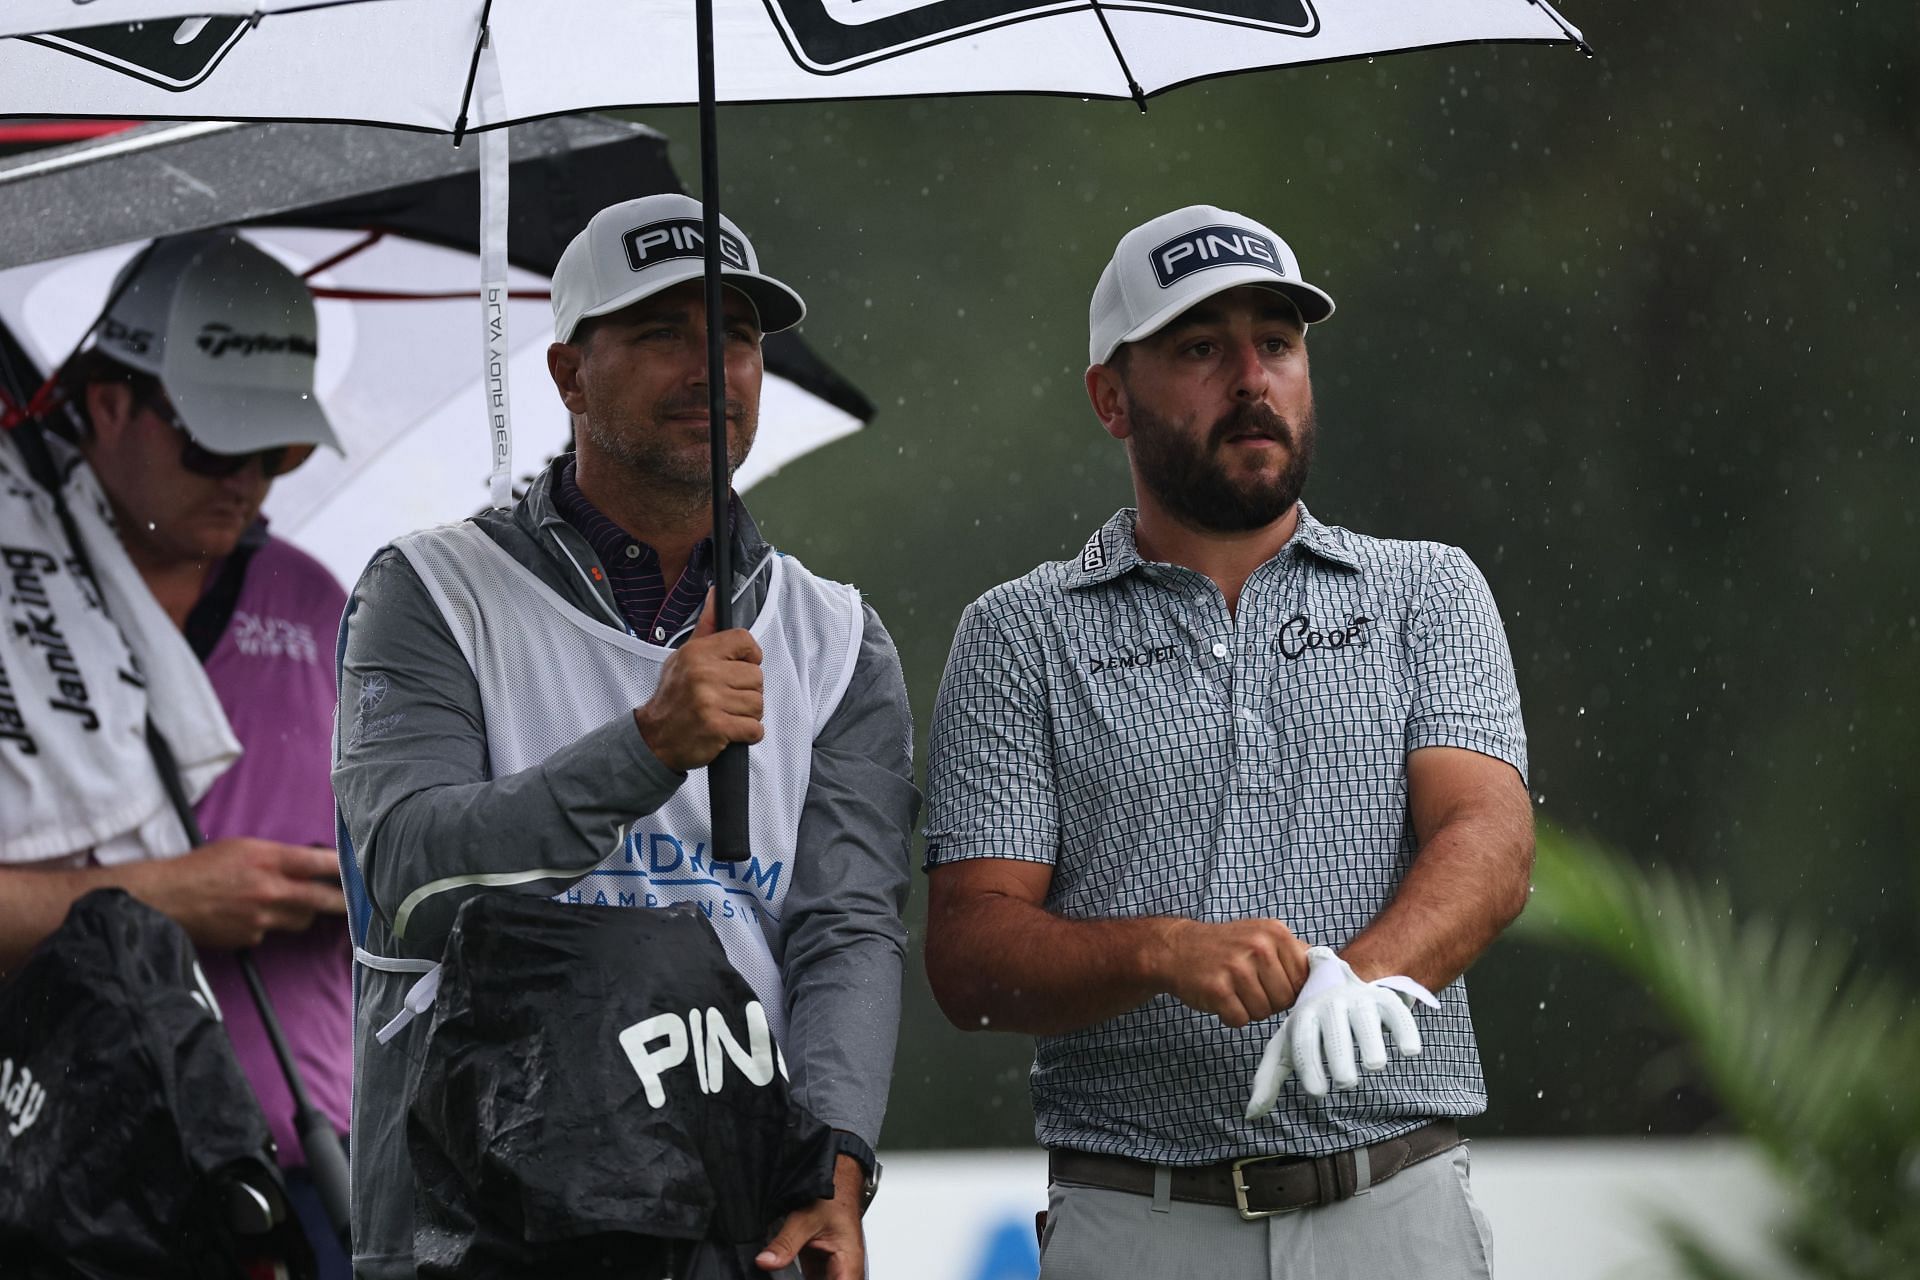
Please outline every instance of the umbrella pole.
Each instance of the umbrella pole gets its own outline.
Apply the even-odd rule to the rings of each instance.
[[[731,479],[726,410],[725,359],[725,328],[721,297],[721,240],[712,0],[696,0],[697,52],[700,99],[699,110],[704,269],[707,336],[713,531],[713,579],[716,629],[725,630],[733,626],[733,571],[730,511]],[[712,839],[710,859],[735,862],[749,857],[748,788],[748,749],[745,743],[729,743],[708,767]]]

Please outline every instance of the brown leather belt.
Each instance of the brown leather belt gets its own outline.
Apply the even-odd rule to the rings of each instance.
[[[1351,1198],[1408,1167],[1461,1144],[1456,1122],[1449,1119],[1433,1121],[1396,1138],[1322,1157],[1256,1157],[1202,1166],[1171,1167],[1171,1199],[1236,1208],[1244,1219],[1252,1220]],[[1048,1155],[1052,1180],[1143,1195],[1154,1195],[1156,1165],[1123,1157],[1055,1148]]]

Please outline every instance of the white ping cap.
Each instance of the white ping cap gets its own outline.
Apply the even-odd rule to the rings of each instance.
[[[551,292],[556,340],[569,343],[582,320],[610,313],[704,274],[703,206],[696,199],[680,194],[660,194],[629,200],[599,211],[563,251],[553,275]],[[805,302],[788,286],[760,272],[753,245],[730,219],[720,216],[722,281],[753,301],[763,332],[774,332],[796,326],[805,315]]]
[[[1105,364],[1120,345],[1150,336],[1196,303],[1237,286],[1254,285],[1281,293],[1292,301],[1306,325],[1324,321],[1334,312],[1334,302],[1326,292],[1302,279],[1297,259],[1288,245],[1271,229],[1243,215],[1208,205],[1193,205],[1155,218],[1126,233],[1100,276],[1090,307],[1090,363]]]

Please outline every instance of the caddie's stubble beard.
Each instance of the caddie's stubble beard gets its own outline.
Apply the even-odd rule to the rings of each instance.
[[[1310,470],[1317,434],[1317,416],[1310,403],[1302,420],[1291,423],[1265,403],[1240,405],[1214,422],[1203,442],[1194,442],[1174,421],[1160,416],[1135,397],[1129,407],[1131,453],[1140,479],[1172,516],[1191,527],[1217,533],[1238,533],[1263,528],[1282,518],[1301,496]],[[1256,472],[1235,478],[1220,456],[1227,438],[1251,426],[1263,427],[1287,446],[1285,465],[1272,477]]]
[[[710,453],[705,449],[687,449],[684,438],[674,439],[665,424],[673,414],[688,412],[690,406],[682,400],[668,400],[655,405],[645,418],[626,417],[616,425],[603,414],[591,413],[583,417],[584,428],[596,451],[651,486],[684,492],[703,501],[710,496]],[[757,414],[745,414],[742,401],[729,400],[726,410],[730,426],[729,472],[736,472],[746,458],[757,435]],[[695,410],[704,411],[707,405],[703,395]]]

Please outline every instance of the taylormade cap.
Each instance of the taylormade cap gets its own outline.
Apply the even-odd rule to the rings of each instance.
[[[218,453],[237,454],[288,445],[326,445],[341,453],[341,446],[313,391],[318,344],[314,303],[306,285],[283,265],[230,230],[217,230],[161,239],[122,270],[114,285],[117,296],[101,322],[96,340],[99,349],[122,363],[157,377],[196,444]]]
[[[704,276],[703,207],[686,195],[662,194],[630,200],[599,211],[563,251],[553,275],[551,294],[557,341],[569,342],[582,320],[608,314],[684,282]],[[791,328],[805,316],[805,304],[796,291],[760,271],[753,245],[729,218],[720,217],[723,282],[748,297],[757,309],[762,330],[769,333]]]
[[[1326,320],[1336,308],[1329,294],[1303,279],[1293,250],[1270,228],[1243,215],[1208,205],[1194,205],[1157,217],[1124,235],[1097,283],[1090,309],[1090,362],[1104,365],[1120,345],[1153,335],[1181,313],[1206,298],[1244,284],[1268,288],[1289,297],[1307,325]]]

